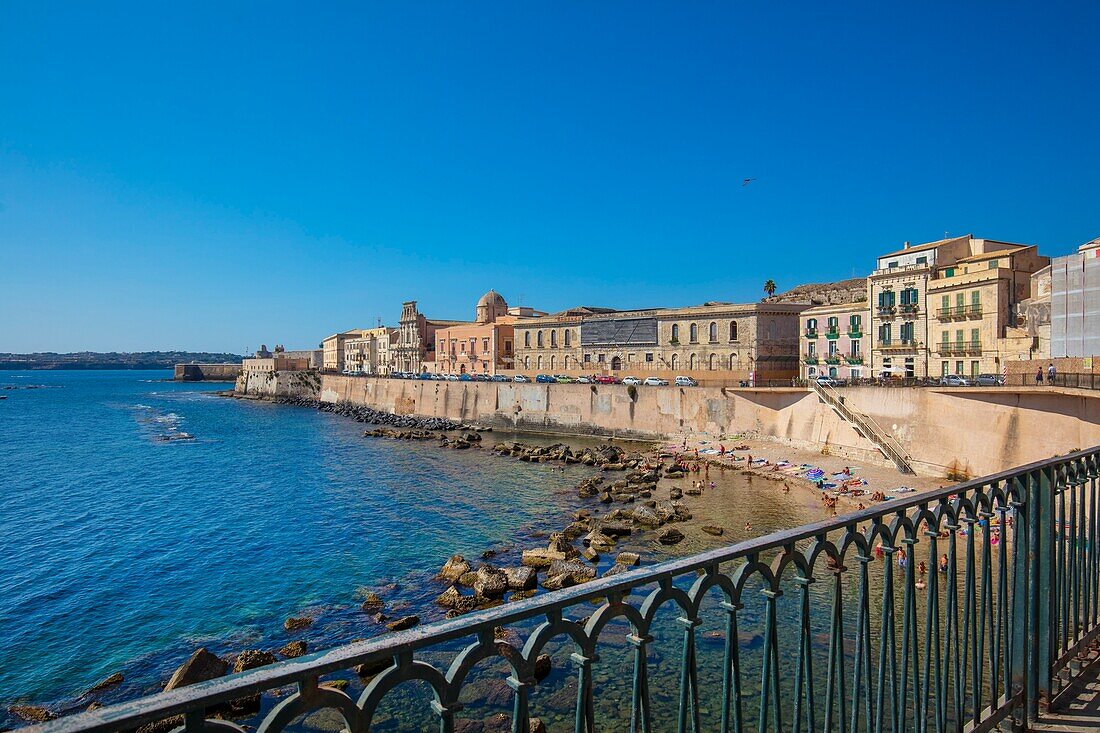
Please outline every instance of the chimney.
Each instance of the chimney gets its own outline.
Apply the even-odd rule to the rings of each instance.
[[[907,240],[905,240],[903,248],[906,249],[906,250],[910,248],[910,242]]]

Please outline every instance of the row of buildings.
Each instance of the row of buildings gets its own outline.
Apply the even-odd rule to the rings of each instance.
[[[706,382],[759,382],[826,375],[852,380],[888,374],[911,378],[1004,372],[1007,361],[1098,353],[1100,319],[1089,320],[1090,308],[1100,308],[1100,239],[1081,246],[1076,254],[1053,260],[1038,253],[1036,246],[963,236],[903,248],[880,256],[868,277],[844,283],[846,287],[806,286],[754,303],[708,302],[690,307],[621,310],[583,305],[552,313],[511,305],[494,289],[479,298],[472,321],[437,320],[420,313],[415,301],[404,302],[397,326],[352,330],[331,335],[321,343],[321,366],[325,371],[387,376],[393,372],[460,374],[578,374],[611,373],[669,377],[684,374]]]

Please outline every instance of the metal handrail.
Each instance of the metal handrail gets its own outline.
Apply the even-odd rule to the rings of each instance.
[[[845,419],[859,427],[862,433],[878,447],[894,462],[898,469],[906,473],[913,473],[913,469],[909,463],[909,457],[902,446],[892,437],[888,434],[869,417],[851,407],[847,402],[833,387],[814,381],[811,386],[818,395],[839,412]]]
[[[333,707],[353,733],[368,731],[377,706],[390,688],[417,679],[431,686],[440,731],[453,731],[461,692],[471,667],[488,658],[506,661],[511,671],[513,731],[529,731],[534,661],[551,637],[566,636],[576,648],[572,658],[577,668],[576,730],[594,733],[593,670],[600,633],[613,617],[630,623],[635,665],[633,692],[619,707],[632,712],[631,730],[699,729],[699,656],[694,641],[700,613],[712,610],[726,619],[722,698],[713,708],[723,730],[743,730],[748,701],[738,630],[747,591],[764,583],[763,677],[758,674],[760,726],[783,731],[783,721],[806,718],[806,729],[843,729],[903,729],[923,719],[938,730],[953,728],[989,731],[1010,716],[1036,720],[1041,701],[1049,701],[1070,682],[1072,656],[1088,646],[1099,630],[1100,553],[1096,539],[1100,448],[1091,448],[832,518],[475,613],[34,726],[30,733],[56,733],[127,730],[182,714],[186,732],[244,730],[224,720],[205,720],[206,711],[233,700],[295,684],[297,691],[282,699],[263,719],[258,730],[275,733],[306,713]],[[657,612],[668,603],[678,609],[683,626],[678,725],[654,727],[646,659]],[[370,681],[357,700],[334,688],[317,687],[320,676],[387,659],[394,663]],[[814,581],[828,582],[833,597],[821,608],[829,627],[827,669],[808,665],[815,652],[810,617]],[[788,600],[804,610],[797,633],[783,634],[784,644],[799,650],[797,662],[781,671],[778,611],[785,586]],[[445,672],[416,656],[418,652],[467,637],[475,637]],[[496,628],[540,619],[523,648],[495,639]],[[917,560],[930,559],[926,625],[917,614]],[[851,628],[844,630],[844,608],[854,600],[845,590],[851,579],[857,584],[855,655],[847,654]],[[604,598],[600,607],[577,608],[588,620],[572,621],[562,612]],[[626,602],[631,590],[655,586],[638,607]],[[893,558],[904,549],[908,559],[895,584]],[[703,600],[716,587],[724,600],[711,609]],[[793,693],[780,694],[780,675],[794,679]],[[935,567],[941,548],[947,564],[940,580]],[[872,612],[872,590],[883,598]],[[691,583],[690,591],[675,586],[677,579]],[[875,563],[876,543],[886,562]],[[942,606],[936,588],[947,585]],[[969,528],[963,542],[955,530]]]

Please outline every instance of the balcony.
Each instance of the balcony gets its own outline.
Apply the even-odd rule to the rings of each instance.
[[[838,328],[830,328],[825,334],[826,339],[834,340],[839,338],[840,334]]]
[[[811,353],[807,353],[803,355],[803,362],[807,364],[816,364],[819,362],[819,358],[817,354]]]
[[[824,360],[825,364],[835,365],[839,364],[841,358],[839,354],[833,354],[825,356]]]
[[[876,315],[881,318],[886,318],[893,317],[896,313],[896,308],[893,306],[878,306],[876,309]]]
[[[702,709],[713,730],[755,729],[758,710],[771,730],[848,728],[837,708],[857,716],[876,702],[891,730],[918,727],[992,731],[1016,717],[1028,729],[1060,691],[1095,678],[1082,661],[1097,635],[1096,523],[1072,519],[1072,534],[1062,533],[1053,517],[1059,506],[1085,506],[1100,447],[923,493],[896,497],[861,511],[741,541],[490,608],[324,650],[320,652],[42,723],[36,733],[134,730],[163,721],[189,731],[240,731],[238,724],[220,718],[229,701],[256,699],[255,710],[239,719],[245,730],[281,731],[323,709],[339,727],[363,733],[388,722],[412,719],[402,730],[457,730],[474,683],[493,682],[504,692],[489,710],[515,731],[543,729],[534,712],[585,732],[624,729],[620,712],[644,723],[630,730],[698,730]],[[914,564],[943,556],[944,572],[928,566],[928,591],[914,592]],[[963,523],[970,530],[964,539],[935,540]],[[552,658],[553,676],[535,674],[542,653]],[[659,685],[671,704],[649,704]],[[869,546],[879,545],[884,558],[868,562]],[[857,720],[859,730],[872,728],[875,713]],[[414,681],[426,694],[401,694]],[[652,647],[667,651],[655,667]],[[725,629],[715,644],[712,629]]]
[[[879,340],[876,344],[878,350],[893,350],[898,351],[915,350],[916,346],[916,341],[912,339],[891,339],[887,340]]]
[[[980,340],[976,341],[969,341],[941,342],[937,348],[937,353],[948,355],[957,354],[982,353],[982,345]]]
[[[862,353],[849,353],[844,356],[846,362],[849,364],[864,364],[864,358]]]
[[[850,328],[847,332],[847,337],[854,339],[863,338],[863,333],[860,328]]]
[[[816,328],[806,328],[804,331],[804,335],[808,338],[814,339],[818,338],[818,332]]]
[[[958,318],[981,317],[983,313],[982,304],[971,304],[942,308],[938,309],[936,313],[939,320],[949,320]]]
[[[899,313],[904,314],[913,315],[918,313],[920,309],[918,304],[903,304],[898,307]]]

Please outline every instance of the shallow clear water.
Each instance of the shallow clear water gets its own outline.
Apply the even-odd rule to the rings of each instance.
[[[226,384],[179,384],[166,381],[169,372],[0,372],[0,469],[0,554],[4,567],[0,601],[0,710],[16,700],[52,704],[59,710],[86,706],[73,702],[82,691],[113,672],[123,671],[127,681],[107,701],[157,690],[177,664],[201,644],[223,654],[247,648],[278,648],[290,638],[281,628],[284,618],[308,612],[317,619],[307,635],[312,650],[379,633],[380,627],[358,611],[357,597],[367,588],[383,588],[392,612],[406,608],[429,621],[443,616],[430,600],[442,589],[429,579],[455,551],[473,559],[490,546],[501,550],[502,564],[514,561],[520,547],[540,545],[530,534],[562,528],[575,507],[600,505],[578,499],[573,486],[593,469],[524,463],[475,451],[447,451],[433,444],[362,438],[363,425],[324,412],[216,396]],[[822,516],[805,496],[779,497],[770,481],[768,501],[759,501],[752,486],[731,477],[721,481],[708,513],[697,510],[695,523],[717,520],[731,530],[720,540],[696,532],[671,551],[646,538],[633,538],[621,549],[640,548],[653,560],[734,541],[748,518],[758,533]],[[194,440],[162,440],[185,430]],[[46,388],[4,390],[6,386]]]

